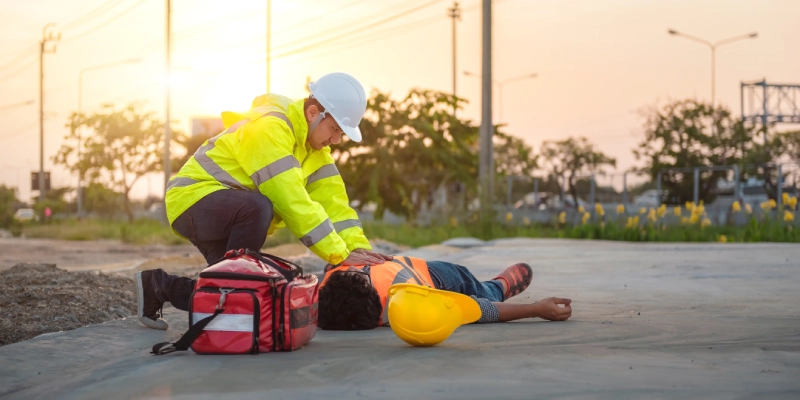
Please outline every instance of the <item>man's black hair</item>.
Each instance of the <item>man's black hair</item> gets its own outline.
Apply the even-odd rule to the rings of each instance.
[[[364,274],[341,272],[334,272],[328,279],[325,285],[320,290],[318,302],[318,327],[327,330],[367,330],[377,328],[381,316],[382,308],[380,298],[376,290]]]

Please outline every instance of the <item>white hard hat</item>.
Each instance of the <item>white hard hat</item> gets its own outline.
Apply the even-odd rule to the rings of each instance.
[[[324,75],[314,82],[309,83],[308,87],[312,95],[325,109],[325,113],[330,114],[342,130],[352,141],[359,142],[363,139],[358,126],[366,110],[367,102],[365,91],[357,79],[346,73],[335,72]],[[314,124],[310,131],[317,125]]]

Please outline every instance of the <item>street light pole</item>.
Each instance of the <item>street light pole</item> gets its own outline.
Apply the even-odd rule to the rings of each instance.
[[[460,20],[461,13],[461,9],[459,7],[459,3],[454,1],[453,7],[448,9],[448,15],[452,20],[452,78],[453,96],[455,97],[457,92],[456,89],[457,80],[456,65],[457,58],[456,57],[457,53],[456,28],[457,24],[457,20]],[[453,106],[454,117],[457,109],[457,102],[455,99]]]
[[[267,0],[266,23],[266,93],[270,93],[271,63],[271,12],[272,14],[271,0]]]
[[[480,150],[479,157],[480,203],[483,223],[488,227],[488,217],[492,206],[493,178],[494,173],[493,162],[493,144],[492,140],[494,127],[492,120],[492,15],[492,0],[482,0],[482,69],[481,73],[482,93],[481,121],[480,130]]]
[[[750,38],[756,38],[759,33],[754,32],[725,39],[713,43],[707,40],[683,33],[672,29],[668,29],[668,33],[671,35],[678,36],[706,45],[711,49],[711,102],[712,108],[715,104],[715,58],[716,48],[723,45]]]
[[[166,190],[171,174],[171,160],[170,151],[171,135],[170,114],[171,92],[170,82],[171,74],[171,0],[165,0],[165,74],[166,78],[165,83],[165,115],[163,165],[164,175],[164,192],[166,195]]]
[[[84,73],[95,70],[107,68],[123,64],[133,63],[137,63],[141,61],[141,58],[134,58],[130,59],[124,60],[106,64],[89,67],[80,71],[79,76],[78,108],[78,114],[82,115],[82,94],[83,90],[82,85]],[[79,170],[77,193],[77,214],[79,219],[82,215],[83,211],[82,193],[82,187],[83,171]],[[81,129],[79,126],[78,131],[78,139],[77,152],[78,160],[80,161],[82,146],[82,140]]]

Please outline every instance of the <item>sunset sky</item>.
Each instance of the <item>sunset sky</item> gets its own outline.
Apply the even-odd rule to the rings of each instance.
[[[717,50],[716,100],[739,114],[739,82],[765,79],[777,83],[800,83],[800,22],[800,0],[494,0],[494,79],[502,80],[536,72],[539,78],[505,84],[502,115],[508,131],[538,149],[543,141],[584,135],[617,159],[619,172],[636,165],[630,151],[640,141],[642,120],[637,110],[673,99],[710,99],[710,48],[667,33],[668,27],[712,41],[757,31],[759,37],[725,45]],[[121,106],[136,100],[163,118],[164,100],[164,0],[0,0],[0,184],[19,186],[20,199],[30,199],[29,174],[39,165],[38,112],[38,45],[44,25],[54,21],[62,35],[55,54],[45,55],[45,170],[52,170],[54,186],[75,186],[78,177],[52,167],[51,158],[62,144],[67,116],[78,107],[78,75],[85,68],[136,58],[141,61],[84,73],[83,110],[90,113],[106,102]],[[273,36],[272,91],[294,97],[305,96],[305,81],[336,70],[356,75],[368,90],[376,88],[402,98],[413,87],[452,91],[451,20],[446,16],[452,1],[399,0],[273,0]],[[215,116],[224,110],[245,110],[254,96],[265,92],[265,0],[173,0],[173,75],[172,116],[176,127],[187,131],[192,116]],[[457,38],[458,95],[471,101],[462,115],[480,122],[480,79],[463,75],[464,70],[481,73],[480,0],[463,0]],[[138,198],[163,191],[161,176],[155,175],[139,183],[132,194]],[[78,19],[104,5],[93,17]]]

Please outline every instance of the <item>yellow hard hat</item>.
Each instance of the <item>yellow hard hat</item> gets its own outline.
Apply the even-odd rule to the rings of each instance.
[[[388,313],[390,327],[399,338],[411,345],[424,347],[437,345],[447,339],[459,326],[477,321],[481,316],[480,308],[475,300],[462,294],[440,290],[418,285],[405,283],[392,285],[389,290]]]

